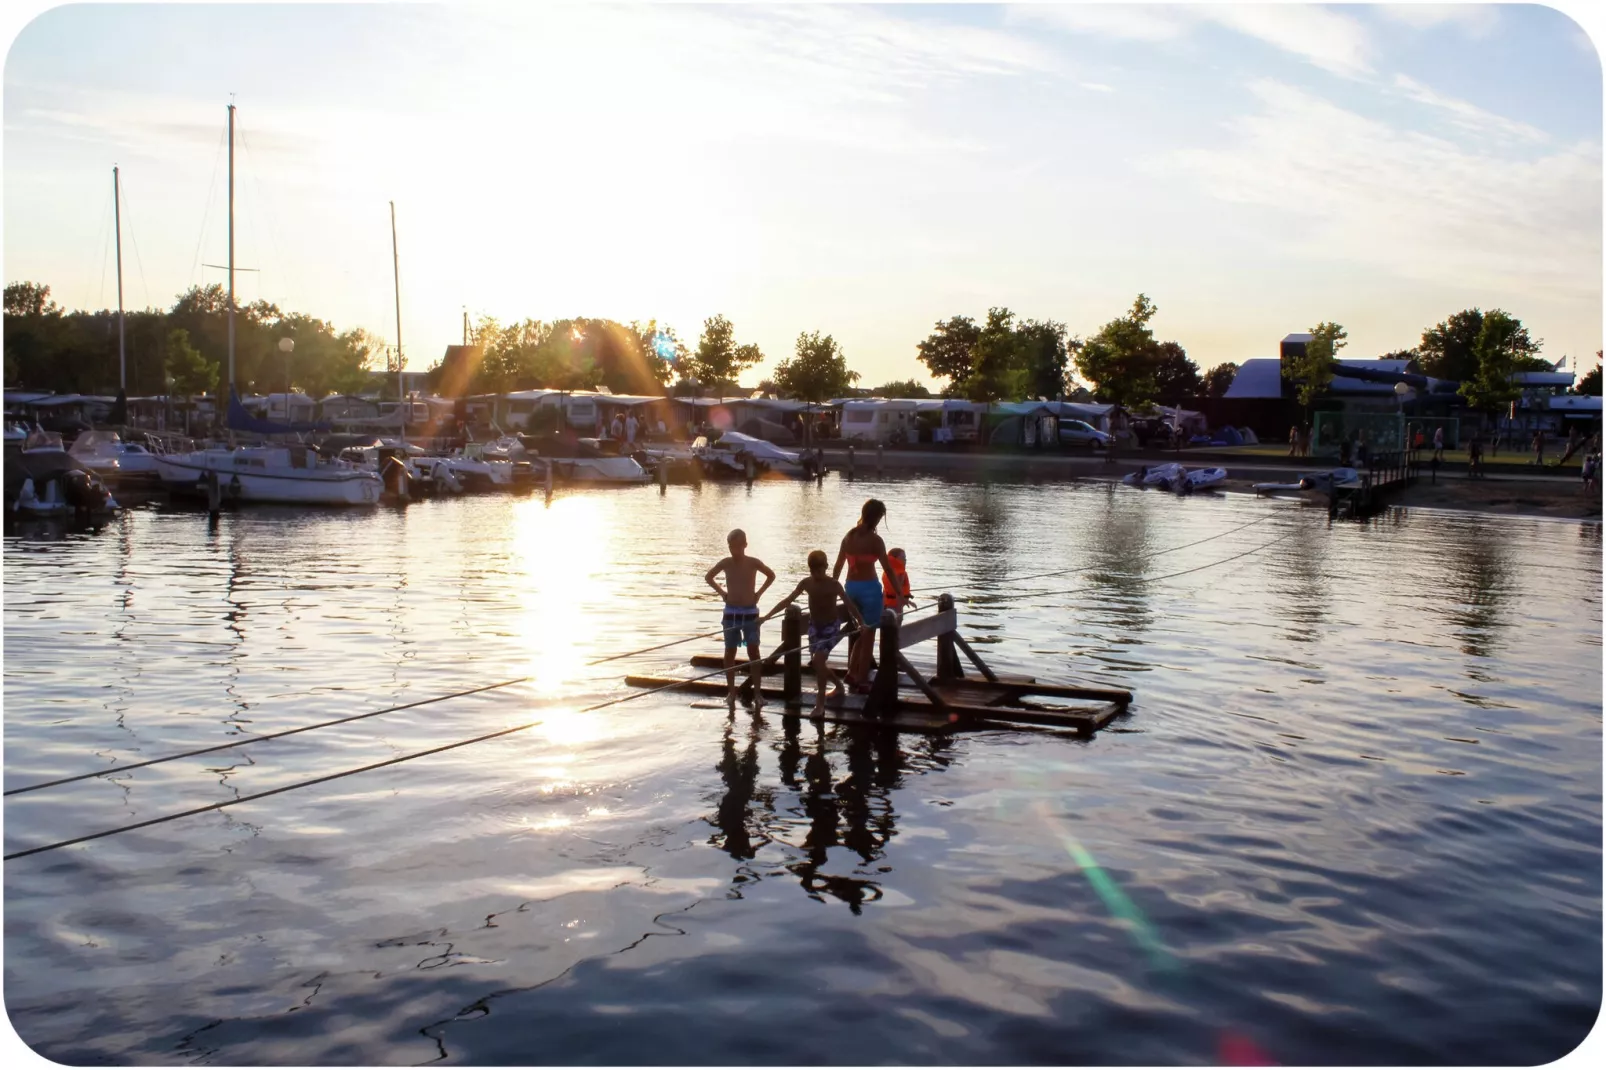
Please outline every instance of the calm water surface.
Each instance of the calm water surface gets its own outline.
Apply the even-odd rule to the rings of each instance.
[[[1601,527],[1422,511],[1333,527],[1314,510],[1237,496],[1183,499],[1098,484],[972,485],[929,478],[847,482],[703,487],[434,502],[366,515],[259,510],[223,516],[136,509],[93,535],[24,530],[4,540],[4,739],[7,788],[530,674],[532,683],[5,800],[7,852],[267,789],[540,718],[531,731],[204,815],[5,863],[5,1005],[20,1036],[49,1058],[70,1063],[1202,1063],[1259,1056],[1287,1063],[1543,1062],[1568,1052],[1591,1028],[1601,1001]],[[587,661],[716,627],[718,608],[701,580],[733,525],[747,529],[754,553],[794,579],[809,548],[833,548],[868,492],[890,503],[889,542],[906,547],[917,597],[940,588],[965,596],[960,625],[999,668],[1131,686],[1132,712],[1088,742],[1046,731],[987,731],[940,739],[854,732],[666,693],[587,714],[577,708],[624,694],[624,671],[678,670],[705,642],[598,667]],[[1011,583],[1014,576],[1088,567],[1085,572]]]

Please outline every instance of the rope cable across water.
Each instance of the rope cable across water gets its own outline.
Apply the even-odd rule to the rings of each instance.
[[[536,720],[466,739],[229,800],[7,854],[0,861],[8,861],[217,810],[475,744],[533,728],[543,723]],[[524,677],[435,698],[215,746],[14,789],[3,794],[11,795],[155,764],[357,720],[530,681],[531,677]],[[681,687],[727,673],[735,673],[752,666],[751,660],[622,696],[583,708],[576,713],[588,713]],[[1231,556],[1151,579],[1156,580],[1175,578],[1250,556],[1292,536],[1296,532],[1290,531],[1266,543]],[[1203,540],[1144,556],[1144,560],[1216,538],[1251,525],[1246,524]],[[807,639],[793,647],[773,652],[763,662],[807,649]],[[1061,592],[1026,592],[1023,597],[1076,593],[1084,588]],[[660,649],[698,637],[692,637],[650,649]],[[1043,574],[1061,574],[1088,569],[1083,568]],[[843,632],[844,637],[858,631],[852,627]],[[1007,595],[994,600],[1008,600]]]

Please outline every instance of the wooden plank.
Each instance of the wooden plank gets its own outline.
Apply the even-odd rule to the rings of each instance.
[[[954,632],[954,640],[961,650],[989,682],[997,682],[998,678],[991,668],[987,666],[966,641],[958,633]]]
[[[933,639],[939,635],[955,631],[957,624],[957,611],[949,609],[930,617],[911,622],[901,627],[899,638],[899,650]]]
[[[723,660],[721,655],[697,654],[689,658],[689,663],[693,668],[716,669],[723,667]],[[998,672],[994,674],[999,684],[1011,686],[1029,685],[1035,683],[1038,678],[1028,675]],[[827,663],[839,676],[846,671],[846,660],[832,660]],[[765,669],[766,676],[779,670],[768,665]],[[746,662],[738,662],[737,669],[741,668]],[[805,677],[810,671],[805,663]]]
[[[920,692],[940,711],[947,712],[947,706],[945,701],[932,687],[926,680],[908,661],[900,652],[896,652],[896,658],[898,663]]]
[[[964,727],[957,719],[938,713],[928,705],[923,708],[899,708],[882,717],[871,716],[863,711],[864,696],[849,695],[841,705],[828,704],[821,719],[829,723],[853,724],[931,734],[947,734]],[[686,680],[670,677],[637,675],[625,677],[627,686],[650,688],[663,688],[721,697],[726,694],[726,685],[720,680]],[[812,708],[813,693],[806,694],[804,704],[787,707],[782,689],[777,687],[763,687],[764,697],[776,700],[771,704],[789,711],[786,715],[795,715],[801,710],[805,716]]]

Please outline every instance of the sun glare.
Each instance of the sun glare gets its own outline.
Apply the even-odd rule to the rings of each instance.
[[[537,694],[555,698],[581,675],[595,635],[602,628],[607,594],[599,577],[609,554],[610,537],[603,502],[594,496],[556,497],[549,506],[536,496],[519,503],[514,519],[523,607],[519,620],[520,636]]]

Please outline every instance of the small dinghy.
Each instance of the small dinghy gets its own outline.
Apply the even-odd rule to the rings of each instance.
[[[1154,466],[1144,466],[1124,477],[1122,483],[1135,486],[1169,486],[1172,482],[1185,474],[1185,468],[1179,463],[1167,463]]]
[[[1356,481],[1360,476],[1355,468],[1338,468],[1328,472],[1314,473],[1300,476],[1297,482],[1285,483],[1266,482],[1253,484],[1252,489],[1258,494],[1295,494],[1309,490],[1329,490],[1335,485],[1350,483]]]
[[[1227,477],[1227,472],[1223,467],[1191,469],[1179,477],[1173,480],[1171,484],[1173,489],[1184,494],[1214,486],[1223,482]]]

